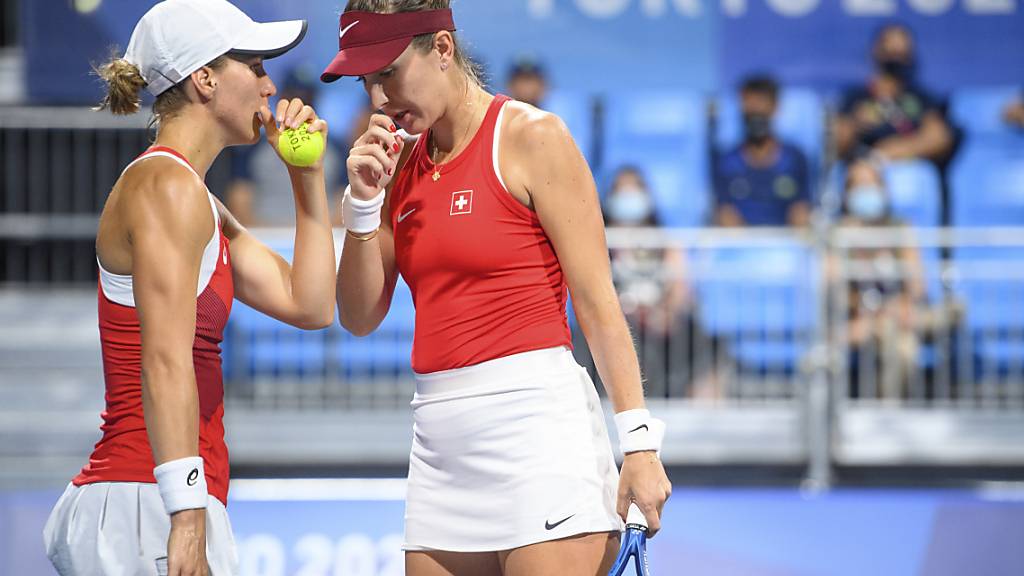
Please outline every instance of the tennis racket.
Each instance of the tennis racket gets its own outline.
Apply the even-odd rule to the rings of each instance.
[[[622,537],[621,547],[617,558],[608,576],[622,576],[631,562],[635,565],[635,576],[650,576],[647,559],[646,548],[648,525],[645,517],[635,503],[631,503],[627,515],[626,527]]]

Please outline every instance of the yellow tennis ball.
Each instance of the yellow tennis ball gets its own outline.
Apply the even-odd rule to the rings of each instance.
[[[284,160],[289,164],[298,167],[307,167],[313,165],[323,155],[325,144],[323,134],[319,132],[308,133],[308,123],[304,123],[297,128],[285,130],[280,133],[277,145],[279,151]]]

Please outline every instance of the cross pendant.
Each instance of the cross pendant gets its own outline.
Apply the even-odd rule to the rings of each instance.
[[[435,170],[432,176],[433,181],[436,182],[440,179],[441,175],[439,170]]]

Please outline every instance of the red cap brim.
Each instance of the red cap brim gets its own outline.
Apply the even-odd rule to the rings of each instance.
[[[321,81],[327,83],[332,82],[343,76],[363,76],[380,70],[388,66],[401,55],[412,41],[412,37],[405,37],[369,45],[351,47],[340,50],[321,76]]]
[[[380,70],[388,66],[403,53],[415,36],[446,30],[454,31],[455,27],[450,8],[433,10],[392,13],[378,13],[367,11],[349,11],[342,14],[339,23],[339,52],[320,77],[323,82],[332,82],[343,76],[363,76]]]

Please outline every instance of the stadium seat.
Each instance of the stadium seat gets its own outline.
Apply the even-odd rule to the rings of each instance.
[[[1002,86],[998,87],[987,87],[965,88],[954,91],[950,99],[950,115],[953,122],[965,132],[969,140],[978,136],[995,135],[1009,132],[1013,130],[1003,122],[1002,116],[1004,108],[1015,99],[1022,97],[1022,89],[1018,86]]]
[[[355,375],[385,375],[394,376],[412,373],[410,365],[414,327],[415,311],[409,289],[403,280],[399,277],[388,314],[374,332],[364,337],[357,337],[345,331],[341,335],[335,352],[342,374],[348,377]]]
[[[804,246],[789,243],[764,247],[722,248],[701,251],[695,254],[695,285],[699,306],[699,317],[704,330],[712,335],[726,340],[732,353],[741,364],[751,368],[794,371],[807,351],[811,336],[819,316],[820,273],[812,252]]]
[[[957,159],[951,169],[950,180],[953,225],[960,226],[1020,226],[1024,221],[1024,148],[1015,149],[991,147],[969,149]]]
[[[779,105],[773,124],[775,131],[783,139],[798,147],[807,157],[813,175],[823,156],[825,129],[825,110],[821,97],[811,89],[795,87],[787,87],[780,90]],[[715,138],[716,145],[721,151],[726,151],[738,145],[743,137],[743,125],[738,94],[734,91],[718,96]]]
[[[230,319],[233,336],[238,336],[232,344],[234,357],[243,373],[253,376],[276,375],[304,376],[323,373],[328,343],[331,338],[331,330],[309,331],[288,325],[256,311],[236,300]],[[268,240],[272,249],[288,261],[293,259],[293,245],[289,234]]]
[[[979,246],[962,248],[955,250],[954,261],[957,272],[955,290],[966,305],[966,327],[974,344],[975,358],[982,366],[994,366],[1000,370],[1024,363],[1024,278],[1014,273],[1024,266],[1024,249]],[[956,225],[967,227],[1006,226],[1019,227],[1024,220],[1024,149],[1017,149],[983,146],[969,149],[955,162],[950,175],[953,220]]]
[[[287,325],[258,312],[238,301],[234,304],[224,344],[225,374],[230,379],[250,379],[263,376],[307,376],[321,374],[336,367],[343,377],[358,375],[397,375],[409,373],[413,335],[414,309],[408,286],[399,278],[388,314],[374,333],[362,338],[354,336],[337,325],[318,331],[307,331]],[[276,251],[289,261],[292,256],[292,247],[286,238],[263,238]]]
[[[624,165],[634,165],[642,170],[650,184],[660,217],[666,226],[701,226],[707,221],[710,194],[709,189],[706,102],[699,94],[685,92],[652,92],[630,91],[611,94],[604,101],[601,165],[604,184],[600,191],[605,192],[615,171]]]
[[[941,178],[939,172],[932,163],[921,160],[908,160],[888,164],[883,172],[892,204],[893,213],[897,217],[914,226],[921,227],[932,227],[941,225]]]
[[[235,300],[225,337],[225,373],[230,378],[249,379],[260,376],[301,376],[322,373],[324,365],[328,330],[307,331],[283,323],[257,311],[239,301]]]
[[[1024,367],[1024,277],[1016,272],[1024,268],[1024,248],[988,247],[970,247],[957,249],[954,255],[956,274],[955,292],[966,305],[965,327],[969,338],[972,343],[976,362],[982,367],[1002,372],[1013,366]]]

